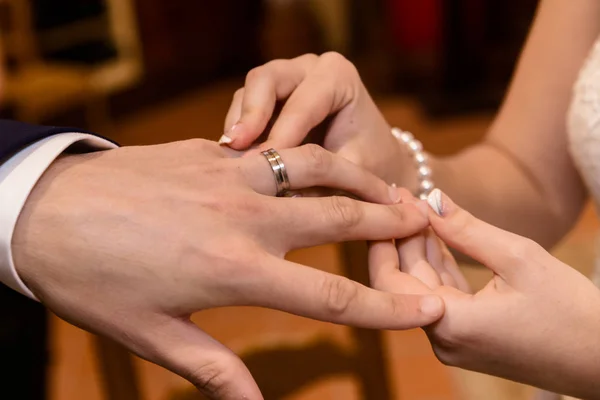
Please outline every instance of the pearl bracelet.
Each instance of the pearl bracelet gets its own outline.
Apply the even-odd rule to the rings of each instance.
[[[415,162],[417,169],[419,185],[418,193],[417,194],[420,199],[426,200],[428,195],[435,187],[432,178],[432,170],[429,166],[427,156],[423,149],[422,143],[414,137],[412,133],[396,128],[392,128],[390,133],[405,145]]]

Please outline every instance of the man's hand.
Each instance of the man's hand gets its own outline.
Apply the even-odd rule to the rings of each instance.
[[[443,304],[437,296],[402,295],[379,292],[347,279],[283,260],[283,256],[292,249],[347,240],[375,240],[408,236],[422,230],[428,223],[425,212],[412,204],[394,204],[399,194],[374,175],[314,145],[281,151],[293,190],[324,185],[349,192],[375,204],[340,197],[322,198],[275,198],[274,174],[263,155],[232,159],[216,143],[196,140],[145,147],[127,147],[99,153],[66,156],[55,162],[35,187],[18,222],[13,241],[14,260],[20,276],[37,297],[59,316],[88,330],[111,337],[139,355],[184,376],[213,399],[261,399],[261,394],[247,369],[233,353],[190,322],[190,314],[206,308],[237,305],[252,305],[272,308],[320,320],[371,328],[404,329],[431,324],[443,314]]]

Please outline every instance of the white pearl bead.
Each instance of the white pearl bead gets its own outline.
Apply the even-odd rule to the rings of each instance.
[[[403,133],[402,129],[396,128],[395,127],[391,129],[391,132],[394,137],[399,140],[401,140],[401,137]]]
[[[431,168],[426,165],[421,165],[420,167],[419,165],[418,172],[419,176],[421,179],[428,178],[432,176],[432,172]]]
[[[419,199],[422,200],[428,200],[428,194],[426,193],[422,193],[419,195]]]
[[[417,164],[421,165],[427,162],[428,159],[426,154],[421,152],[417,153],[416,153],[414,157]]]
[[[412,141],[413,141],[414,137],[410,132],[406,132],[406,131],[400,135],[400,139],[403,143],[408,144]]]
[[[421,152],[423,149],[423,147],[420,141],[416,140],[412,140],[412,141],[408,143],[408,147],[409,147],[411,151],[416,152],[414,153]]]
[[[420,188],[423,192],[427,193],[433,189],[434,187],[434,183],[431,181],[426,179],[420,182]]]

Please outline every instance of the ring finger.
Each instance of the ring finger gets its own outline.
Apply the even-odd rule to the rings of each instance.
[[[380,178],[345,159],[327,151],[317,145],[306,145],[291,149],[285,149],[278,152],[285,167],[291,190],[296,190],[314,187],[327,187],[342,190],[353,194],[366,201],[382,204],[391,204],[400,201],[400,196],[398,189],[389,186]],[[264,156],[262,154],[255,156],[235,160],[243,165],[241,169],[247,182],[256,192],[267,195],[272,196],[277,194],[276,173]]]

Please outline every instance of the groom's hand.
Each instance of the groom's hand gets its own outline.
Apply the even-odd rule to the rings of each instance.
[[[261,399],[261,394],[245,366],[233,353],[190,322],[190,313],[207,308],[236,305],[263,306],[321,320],[370,328],[403,329],[430,324],[443,314],[443,304],[438,297],[382,293],[338,276],[284,260],[283,256],[292,249],[346,240],[372,240],[409,236],[428,225],[427,216],[413,204],[393,204],[399,194],[378,178],[355,165],[314,145],[280,151],[293,190],[324,185],[352,193],[375,204],[340,197],[322,198],[275,198],[274,174],[263,155],[230,159],[216,143],[196,140],[144,147],[128,147],[92,154],[66,156],[55,162],[36,186],[17,224],[13,245],[15,263],[20,276],[39,299],[61,317],[91,331],[111,337],[141,356],[184,376],[213,399]]]

